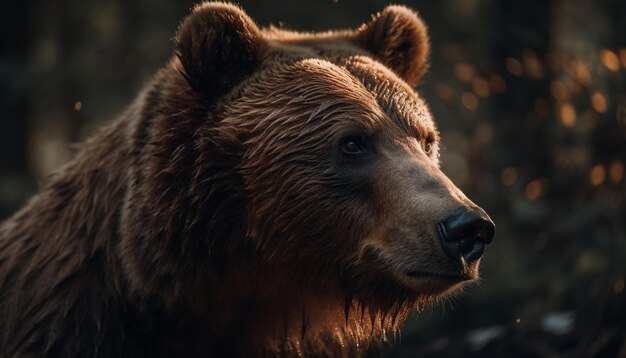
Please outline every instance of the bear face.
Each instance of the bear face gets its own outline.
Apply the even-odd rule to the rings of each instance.
[[[442,294],[478,277],[479,260],[451,260],[442,248],[436,227],[456,209],[478,210],[480,218],[491,220],[440,172],[438,162],[438,133],[427,107],[413,89],[426,69],[429,45],[424,24],[413,12],[403,7],[391,6],[357,30],[321,34],[301,34],[274,28],[262,31],[240,10],[226,5],[198,7],[182,26],[178,39],[181,62],[190,84],[208,97],[216,94],[215,83],[225,83],[212,67],[234,68],[227,76],[236,87],[219,100],[218,127],[210,134],[235,153],[236,170],[246,193],[245,234],[271,263],[307,268],[303,275],[343,277],[344,289],[371,294],[370,280],[387,282],[385,291],[393,287],[411,297]],[[199,43],[206,49],[228,43],[222,57],[198,51],[194,46]],[[216,30],[214,18],[222,16],[226,21]],[[212,33],[229,36],[228,39],[212,37]]]
[[[395,75],[370,59],[356,56],[353,66],[363,72],[353,72],[325,60],[306,59],[269,69],[267,77],[242,89],[240,98],[225,105],[222,128],[241,137],[237,142],[242,152],[238,169],[250,198],[247,204],[247,235],[268,258],[277,258],[291,264],[346,275],[346,269],[355,268],[361,276],[361,263],[371,275],[371,266],[378,267],[374,275],[386,272],[390,281],[396,280],[420,293],[437,294],[455,286],[456,282],[439,283],[407,276],[411,272],[436,273],[458,277],[458,283],[476,278],[478,261],[466,266],[459,262],[450,262],[441,249],[435,228],[456,206],[473,205],[438,169],[438,134],[424,103]],[[371,90],[366,84],[382,78],[387,80]],[[320,266],[320,256],[330,261]]]

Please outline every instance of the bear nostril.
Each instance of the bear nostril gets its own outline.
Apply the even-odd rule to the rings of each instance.
[[[445,253],[451,258],[457,260],[462,256],[468,263],[475,261],[481,257],[484,251],[485,245],[492,241],[495,231],[495,226],[483,210],[479,208],[472,209],[466,208],[458,208],[452,212],[450,216],[443,221],[437,224],[437,231],[440,242]]]
[[[476,260],[481,257],[484,251],[485,246],[485,242],[479,237],[475,239],[470,239],[462,240],[468,242],[467,246],[464,247],[463,241],[460,246],[461,246],[461,252],[463,256],[467,262],[472,262]]]

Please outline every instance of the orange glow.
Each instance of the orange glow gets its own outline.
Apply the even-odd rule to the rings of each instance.
[[[619,68],[619,60],[616,54],[616,53],[611,50],[607,49],[603,49],[600,54],[601,60],[605,67],[610,70],[613,71],[617,71]]]
[[[454,70],[455,74],[459,80],[463,82],[468,83],[472,80],[475,74],[475,70],[473,66],[467,63],[463,62],[458,62],[455,66]]]
[[[473,93],[469,92],[464,92],[461,98],[461,101],[463,105],[463,106],[472,111],[477,109],[478,105],[478,99]]]
[[[607,103],[605,97],[602,93],[598,92],[592,93],[591,100],[592,107],[596,112],[600,113],[604,113],[606,111],[607,107]]]
[[[485,98],[489,96],[490,95],[490,91],[489,84],[484,78],[476,76],[472,81],[472,88],[475,94],[479,96],[480,97]]]
[[[534,105],[535,112],[541,117],[547,117],[550,113],[550,107],[548,101],[542,98],[539,98],[535,100]]]
[[[504,94],[506,91],[506,83],[504,79],[500,76],[498,75],[493,75],[490,79],[489,84],[491,88],[492,91],[499,94]]]
[[[550,88],[552,96],[559,101],[563,101],[567,99],[568,95],[566,86],[563,82],[558,80],[555,80],[551,82]]]
[[[82,102],[80,101],[76,101],[74,104],[74,108],[76,111],[80,111],[82,108]]]
[[[530,200],[535,200],[542,196],[547,192],[548,184],[547,180],[544,178],[534,180],[528,183],[525,189],[526,198]]]
[[[561,105],[559,113],[560,113],[560,117],[562,124],[568,127],[572,127],[575,125],[576,119],[576,112],[574,108],[571,104],[567,103]]]
[[[452,102],[454,97],[454,93],[452,89],[449,85],[445,84],[438,84],[435,89],[435,90],[437,94],[444,102],[448,103],[448,104]]]
[[[614,294],[620,294],[624,289],[625,284],[623,279],[620,279],[614,282],[613,290]]]
[[[520,61],[514,58],[510,57],[508,58],[507,58],[505,62],[505,66],[508,72],[515,76],[521,76],[522,74],[522,65]]]
[[[532,51],[528,49],[524,49],[523,56],[524,66],[526,71],[530,77],[537,79],[543,78],[544,74],[544,70],[543,65],[540,60],[538,56]]]
[[[595,165],[591,170],[589,174],[589,179],[592,185],[596,186],[601,184],[603,183],[605,179],[606,173],[604,166],[600,165]]]
[[[586,66],[580,61],[577,61],[577,60],[572,62],[571,67],[572,65],[572,70],[576,79],[580,84],[584,86],[588,86],[591,83],[592,79],[590,74]]]
[[[616,160],[611,162],[609,169],[609,177],[611,181],[612,182],[616,184],[620,183],[623,180],[624,176],[624,171],[625,171],[623,163],[620,161]]]
[[[623,67],[626,68],[626,48],[621,48],[619,52],[620,61],[621,61]]]
[[[516,168],[512,167],[506,167],[501,173],[501,180],[503,185],[507,186],[511,186],[516,182],[517,178],[517,172]]]

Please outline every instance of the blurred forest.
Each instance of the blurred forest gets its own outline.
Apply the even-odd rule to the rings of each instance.
[[[626,357],[626,216],[625,212],[626,110],[626,1],[620,0],[479,0],[397,1],[418,10],[430,28],[432,46],[431,69],[418,90],[428,103],[441,129],[443,169],[453,181],[492,216],[499,229],[483,260],[481,284],[468,288],[464,294],[428,308],[406,324],[399,339],[384,354],[390,357],[520,356],[529,357],[579,356]],[[6,218],[29,198],[46,179],[47,175],[73,157],[73,146],[119,114],[174,50],[172,39],[180,20],[187,14],[194,1],[138,0],[23,0],[7,0],[0,4],[0,219]],[[240,0],[240,4],[261,25],[273,24],[301,30],[356,27],[389,3],[383,0]]]

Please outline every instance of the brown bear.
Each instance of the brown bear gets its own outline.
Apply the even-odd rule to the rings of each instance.
[[[483,249],[493,236],[494,226],[489,217],[448,180],[438,165],[438,133],[427,108],[414,89],[426,69],[429,46],[425,25],[413,11],[401,6],[389,6],[358,29],[320,33],[299,33],[271,27],[261,30],[240,8],[224,3],[204,3],[183,21],[176,38],[177,53],[122,115],[85,142],[75,159],[55,173],[48,185],[21,210],[0,226],[0,352],[7,357],[101,357],[353,356],[366,354],[396,333],[408,313],[476,279]]]

